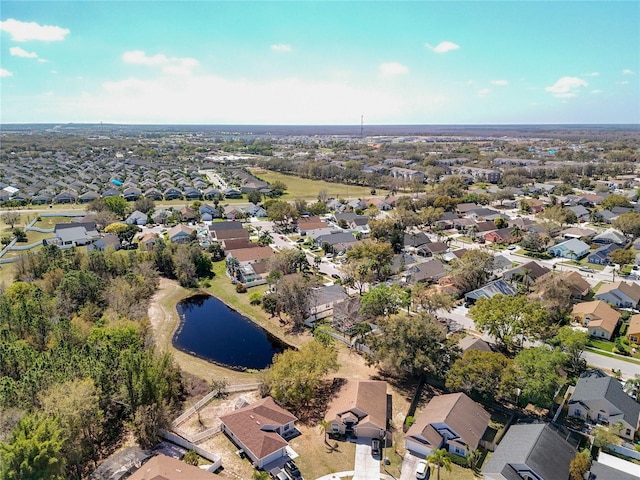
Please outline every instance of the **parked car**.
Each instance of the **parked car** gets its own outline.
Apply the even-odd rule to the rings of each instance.
[[[375,456],[381,455],[380,454],[380,441],[381,440],[373,438],[371,442],[372,455]]]
[[[331,277],[335,279],[340,279],[340,276],[339,275],[334,273],[335,274],[331,274]]]
[[[507,250],[516,250],[517,248],[517,246],[515,245],[509,245],[507,248]]]
[[[278,468],[276,468],[270,472],[271,475],[274,480],[290,480],[290,478],[289,477],[285,471]]]
[[[417,465],[416,468],[416,478],[419,479],[424,480],[429,478],[430,474],[430,470],[426,461],[424,460],[420,460]]]
[[[284,468],[285,470],[293,480],[299,480],[302,478],[300,472],[298,468],[293,461],[290,460],[285,463]]]

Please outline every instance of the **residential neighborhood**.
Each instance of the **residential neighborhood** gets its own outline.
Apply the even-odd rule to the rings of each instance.
[[[360,155],[334,145],[331,137],[308,138],[302,143],[283,137],[271,140],[269,155],[229,155],[210,144],[189,155],[190,163],[175,158],[152,161],[136,151],[105,146],[90,162],[84,154],[3,152],[1,219],[6,226],[0,258],[3,303],[16,319],[22,307],[40,320],[44,308],[55,322],[5,324],[11,338],[22,336],[34,353],[68,345],[57,325],[67,325],[77,344],[126,370],[131,379],[115,388],[88,366],[83,377],[111,392],[109,402],[126,412],[132,437],[144,451],[133,464],[113,450],[110,461],[122,464],[123,475],[110,477],[99,469],[86,478],[174,478],[379,479],[421,477],[570,480],[579,463],[584,478],[628,479],[639,478],[640,376],[640,179],[632,166],[615,173],[605,161],[589,175],[579,175],[580,163],[531,152],[481,156],[482,162],[459,155],[460,140],[427,144],[423,139],[347,138],[344,144],[368,153]],[[253,333],[229,334],[238,316],[274,349],[262,369],[229,360],[234,352],[254,353]],[[22,366],[7,366],[3,371],[11,384],[0,399],[6,406],[28,405],[31,385]],[[568,152],[590,152],[596,162],[605,152],[581,142],[558,140]],[[203,351],[182,346],[189,324],[196,323]],[[146,393],[136,371],[172,384]],[[132,353],[112,353],[157,344],[159,350],[143,361]],[[59,393],[52,385],[41,402],[51,412]],[[214,336],[224,340],[226,352],[206,348]],[[207,298],[220,300],[215,314],[204,307]],[[179,373],[154,376],[174,362]],[[302,175],[297,168],[323,165]],[[308,148],[308,142],[322,144],[322,152]],[[182,471],[176,461],[194,462]],[[155,355],[167,351],[173,360]]]

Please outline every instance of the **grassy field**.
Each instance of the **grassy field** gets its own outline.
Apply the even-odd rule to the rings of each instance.
[[[281,181],[289,187],[281,199],[288,200],[292,200],[296,198],[302,198],[308,200],[317,200],[318,194],[321,190],[327,190],[329,197],[342,198],[366,198],[371,197],[371,188],[327,182],[320,180],[307,179],[295,176],[287,175],[258,168],[250,169],[251,173],[263,180],[272,183],[276,181]],[[376,195],[384,195],[389,192],[378,189]]]

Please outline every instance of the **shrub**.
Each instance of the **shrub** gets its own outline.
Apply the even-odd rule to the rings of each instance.
[[[467,459],[458,455],[449,453],[449,457],[451,461],[451,462],[464,468],[470,468]]]
[[[406,426],[410,426],[414,424],[415,420],[413,416],[407,416],[405,420],[405,424]]]
[[[247,288],[245,284],[241,283],[237,283],[239,284],[236,284],[236,292],[239,293],[245,293],[247,292]]]
[[[258,292],[254,292],[250,294],[249,299],[251,305],[260,305],[262,300],[262,295]]]

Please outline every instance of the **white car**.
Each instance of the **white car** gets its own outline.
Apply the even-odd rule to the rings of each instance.
[[[420,460],[417,465],[416,468],[416,478],[419,479],[425,479],[429,478],[430,470],[426,461],[424,460]]]

